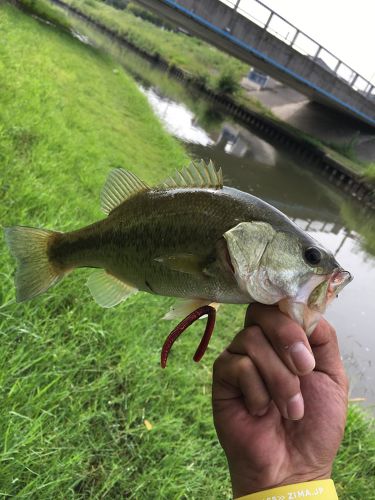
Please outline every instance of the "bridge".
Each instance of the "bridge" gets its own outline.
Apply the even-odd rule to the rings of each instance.
[[[241,0],[136,0],[140,4],[162,17],[249,64],[305,95],[310,99],[347,114],[371,126],[375,126],[375,86],[317,42],[258,0],[246,0],[246,11],[242,6]]]

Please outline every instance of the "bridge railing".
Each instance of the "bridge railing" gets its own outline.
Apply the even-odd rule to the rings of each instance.
[[[308,57],[335,75],[340,79],[345,81],[349,86],[371,100],[375,98],[375,85],[361,75],[308,35],[302,31],[264,4],[259,0],[220,0],[220,1],[272,34],[302,54]]]

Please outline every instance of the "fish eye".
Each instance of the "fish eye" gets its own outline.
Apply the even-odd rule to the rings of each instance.
[[[321,252],[318,248],[314,247],[308,247],[304,252],[304,256],[307,263],[313,266],[317,265],[321,262],[322,256]]]

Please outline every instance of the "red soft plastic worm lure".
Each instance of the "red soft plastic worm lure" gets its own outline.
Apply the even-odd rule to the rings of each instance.
[[[214,328],[216,315],[216,309],[208,304],[195,310],[179,323],[168,336],[163,345],[161,353],[161,367],[165,369],[167,362],[168,356],[173,344],[177,339],[188,327],[202,316],[206,314],[208,316],[205,330],[200,343],[195,353],[193,358],[195,362],[199,362],[206,350]]]

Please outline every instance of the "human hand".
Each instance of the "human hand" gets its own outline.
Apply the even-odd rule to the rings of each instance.
[[[213,411],[215,427],[221,444],[226,454],[230,471],[234,497],[278,486],[330,477],[333,462],[342,439],[346,420],[348,385],[340,355],[335,331],[325,319],[321,319],[309,340],[300,326],[281,312],[277,307],[252,304],[248,309],[244,328],[214,363],[213,384]]]

